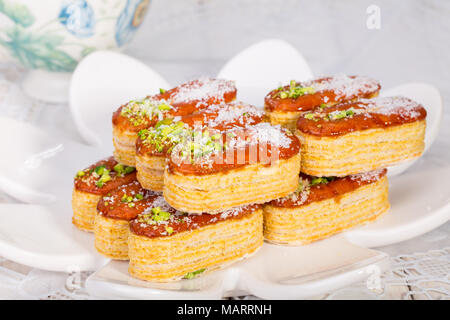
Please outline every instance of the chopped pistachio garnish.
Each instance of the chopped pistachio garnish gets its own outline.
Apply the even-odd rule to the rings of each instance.
[[[102,166],[97,166],[94,170],[94,172],[101,176],[106,168],[104,165],[100,165]]]
[[[113,169],[119,176],[123,176],[132,172],[135,171],[135,168],[131,166],[126,166],[119,163],[120,164],[116,164]]]
[[[296,192],[298,192],[298,193],[303,191],[304,190],[304,186],[301,179],[299,179],[298,188],[297,186]]]
[[[79,178],[84,176],[85,174],[85,172],[80,170],[81,171],[78,171],[75,178]]]
[[[282,99],[290,98],[294,99],[304,95],[307,94],[311,94],[315,93],[315,91],[313,87],[304,87],[298,84],[297,84],[295,80],[291,80],[289,88],[287,90],[283,90],[283,88],[279,88],[277,92],[275,93],[273,97],[279,97]]]
[[[308,113],[304,115],[304,119],[305,118],[309,120],[315,121],[315,122],[319,121],[320,115],[313,113]]]
[[[355,109],[351,108],[347,110],[338,110],[327,113],[315,113],[311,112],[304,114],[303,118],[310,120],[316,121],[316,123],[320,119],[322,119],[326,121],[343,119],[348,117],[352,117],[355,113]]]
[[[331,120],[337,120],[349,117],[352,117],[355,113],[353,108],[351,108],[347,110],[335,111],[331,112],[328,114],[328,118]]]
[[[99,176],[99,177],[95,184],[96,184],[97,187],[102,188],[106,182],[108,182],[112,180],[111,176],[110,175],[110,170],[106,169],[107,168],[103,165],[95,168],[94,171],[95,176]]]
[[[166,221],[170,219],[171,215],[169,212],[164,211],[159,207],[153,207],[149,213],[142,214],[138,216],[138,221],[142,223],[151,224],[155,224],[159,222]]]
[[[144,195],[142,194],[138,194],[135,196],[130,196],[126,194],[124,194],[121,199],[121,202],[126,203],[132,204],[130,203],[141,201],[144,197]],[[128,205],[131,207],[135,206],[134,205],[134,203],[132,206]]]
[[[128,118],[134,126],[138,126],[143,124],[147,124],[149,119],[156,117],[161,120],[163,119],[163,114],[173,107],[164,100],[157,100],[150,98],[146,98],[140,101],[134,100],[130,102],[122,108],[121,115]]]
[[[135,197],[135,199],[140,200],[144,199],[143,198],[143,195],[141,194],[137,194]]]
[[[121,164],[120,163],[116,164],[113,168],[113,170],[120,174],[120,173],[124,171],[124,166]]]
[[[316,177],[311,180],[310,185],[313,186],[321,184],[326,184],[334,180],[336,178],[332,177]]]
[[[165,221],[169,219],[170,219],[170,213],[165,211],[162,211],[160,207],[154,207],[156,208],[152,208],[152,211],[153,215],[152,219],[157,222],[161,221]]]
[[[171,106],[166,104],[160,104],[158,107],[158,109],[162,111],[166,111],[171,109]]]
[[[125,166],[125,174],[128,174],[135,171],[135,167],[129,166]]]
[[[147,129],[141,130],[138,134],[139,138],[145,143],[153,145],[158,152],[162,152],[165,146],[169,146],[168,152],[170,153],[174,145],[186,140],[187,137],[190,133],[190,129],[186,128],[183,122],[179,121],[174,123],[172,119],[165,119],[158,122],[154,128]]]
[[[173,233],[173,231],[174,231],[172,227],[166,226],[165,229],[166,231],[169,235]]]
[[[201,132],[199,131],[191,131],[191,138],[185,141],[179,146],[180,150],[180,154],[182,158],[186,159],[190,159],[191,162],[194,162],[195,160],[211,154],[218,153],[226,149],[226,145],[221,142],[222,135],[218,133],[211,136],[208,131]]]
[[[166,91],[167,90],[161,88],[159,89],[160,93],[160,94],[164,94]]]
[[[201,269],[200,269],[196,271],[192,272],[188,272],[184,277],[184,279],[192,279],[194,278],[205,271],[207,269],[203,268]]]

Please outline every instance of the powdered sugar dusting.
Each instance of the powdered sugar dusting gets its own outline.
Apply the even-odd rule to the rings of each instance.
[[[393,97],[382,97],[371,99],[361,99],[358,104],[359,107],[364,108],[367,112],[385,115],[389,115],[396,114],[400,115],[403,119],[411,119],[417,118],[422,114],[418,111],[421,107],[421,105],[414,101],[405,97],[399,96],[395,96]]]
[[[351,180],[355,180],[363,182],[373,182],[378,181],[384,171],[384,169],[378,169],[373,171],[361,173],[349,176]]]
[[[305,85],[313,87],[315,91],[333,91],[337,98],[348,98],[365,94],[374,93],[379,90],[380,86],[378,81],[367,77],[361,76],[349,76],[342,74],[327,78],[319,82],[316,80],[312,80]]]
[[[197,100],[202,101],[214,97],[218,98],[223,100],[224,95],[231,92],[235,91],[235,85],[234,81],[225,80],[221,79],[205,78],[200,78],[200,79],[189,82],[181,85],[179,89],[172,97],[172,103],[177,103],[193,101]]]
[[[167,211],[171,209],[170,205],[167,203],[162,195],[159,195],[153,200],[150,206],[143,211],[144,215],[145,214],[150,212],[152,208],[159,207],[161,208],[161,210]]]
[[[213,112],[217,112],[217,116],[209,120],[208,125],[210,127],[216,127],[222,124],[227,123],[231,123],[239,120],[242,125],[245,116],[258,117],[262,117],[264,113],[263,110],[254,106],[240,102],[235,102],[227,104],[220,104],[214,105],[210,107],[206,110],[206,113]]]
[[[246,207],[242,206],[244,207],[238,207],[229,209],[220,213],[219,212],[221,219],[226,219],[232,216],[236,216],[240,214],[244,209],[245,208],[246,210]]]
[[[290,132],[281,129],[280,125],[275,125],[275,126],[265,122],[254,125],[251,128],[251,135],[261,144],[269,144],[273,146],[284,148],[288,148],[292,141],[292,137]]]
[[[230,130],[226,133],[229,138],[231,133],[235,135],[230,138],[232,139],[227,139],[227,147],[236,148],[243,148],[248,145],[268,145],[279,148],[289,148],[292,142],[293,136],[289,131],[282,129],[280,125],[272,125],[266,122],[262,122],[254,125],[249,126],[244,130],[240,128]],[[244,131],[244,135],[241,135]]]
[[[282,128],[278,125],[274,126],[266,122],[262,122],[254,125],[250,125],[243,128],[235,128],[218,133],[212,136],[199,133],[194,139],[177,144],[174,148],[171,154],[171,161],[176,164],[185,163],[189,163],[205,169],[211,169],[214,163],[218,163],[230,165],[235,164],[244,164],[246,160],[246,153],[251,154],[248,158],[249,164],[256,163],[257,161],[266,162],[277,161],[283,149],[297,148],[296,138],[289,130]],[[236,150],[238,156],[234,156]]]
[[[168,205],[163,199],[156,199],[149,207],[132,221],[138,223],[141,228],[150,228],[158,232],[159,235],[164,236],[170,235],[175,231],[174,229],[181,230],[176,227],[181,225],[182,232],[197,229],[204,225],[212,224],[217,222],[236,217],[247,212],[251,213],[260,206],[248,205],[232,208],[228,210],[220,212],[216,214],[207,214],[209,213],[195,214],[187,213],[176,210]],[[159,207],[157,211],[153,211],[156,207]],[[160,228],[161,226],[165,229]]]
[[[293,203],[293,205],[297,206],[301,205],[307,201],[310,193],[310,180],[299,177],[299,186],[301,186],[301,190],[292,193],[285,197],[276,200],[277,203],[282,204],[288,201]]]

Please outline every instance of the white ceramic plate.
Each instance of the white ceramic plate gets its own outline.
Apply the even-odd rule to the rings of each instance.
[[[0,187],[11,195],[30,204],[0,204],[0,255],[25,264],[49,270],[65,270],[70,267],[78,265],[81,269],[94,270],[105,261],[95,251],[92,245],[92,236],[76,229],[70,223],[72,214],[70,200],[74,172],[105,156],[111,154],[111,150],[82,145],[62,137],[49,134],[31,125],[0,117],[0,130],[4,130],[3,136],[15,136],[14,142],[7,139],[0,140],[0,149],[13,151],[9,156],[0,158]],[[366,246],[379,246],[402,241],[426,232],[448,221],[450,212],[450,190],[432,182],[450,179],[450,166],[438,168],[427,166],[426,162],[421,164],[420,169],[390,179],[391,184],[390,199],[392,205],[391,212],[379,221],[368,226],[346,233],[347,238],[356,244]]]
[[[293,298],[306,297],[348,284],[361,278],[364,270],[385,267],[385,255],[363,248],[385,245],[405,240],[424,233],[448,221],[450,216],[450,188],[440,188],[436,181],[448,180],[450,176],[450,167],[435,168],[423,162],[419,169],[390,179],[391,188],[390,199],[392,206],[390,213],[375,223],[308,246],[292,248],[276,247],[265,244],[262,250],[253,257],[229,268],[192,281],[184,281],[174,287],[154,286],[128,278],[126,271],[126,263],[112,262],[100,269],[107,261],[95,252],[93,245],[93,236],[78,230],[71,225],[71,210],[70,199],[73,175],[77,170],[111,154],[110,128],[100,127],[99,123],[110,123],[111,113],[119,104],[131,97],[148,94],[146,88],[141,86],[140,92],[132,91],[127,81],[120,82],[120,94],[117,85],[111,84],[114,89],[110,90],[104,84],[97,92],[95,85],[103,82],[102,74],[89,75],[87,66],[93,61],[97,68],[112,76],[119,60],[123,67],[129,60],[122,55],[99,52],[84,61],[76,73],[71,92],[72,101],[71,108],[80,130],[85,133],[84,138],[97,146],[91,147],[43,131],[31,125],[0,117],[0,150],[9,150],[8,157],[0,157],[0,188],[14,197],[29,204],[0,204],[0,255],[26,265],[54,271],[83,270],[99,270],[88,282],[88,287],[93,293],[103,296],[110,291],[109,297],[163,298],[218,297],[239,291],[269,298]],[[410,84],[391,89],[424,103],[429,114],[427,134],[427,147],[434,140],[440,119],[442,106],[439,94],[432,86],[421,84]],[[243,87],[239,89],[239,95],[251,101],[262,99],[266,91],[264,87]],[[153,77],[148,89],[169,86],[152,72],[147,72],[148,79]],[[75,97],[77,92],[105,98],[106,103],[100,98],[92,105],[90,99]],[[240,65],[232,61],[223,69],[230,73]],[[300,62],[296,78],[300,79],[305,69]],[[323,272],[312,271],[304,261],[314,261],[315,269]],[[108,56],[109,67],[98,67],[104,60],[104,54]],[[333,249],[336,245],[336,241],[347,250],[341,252]],[[137,64],[134,72],[138,73],[147,67]],[[97,80],[85,85],[89,76]],[[252,58],[243,54],[235,60]],[[243,86],[249,80],[242,79]],[[284,271],[277,274],[277,268]],[[273,41],[267,45],[273,46]]]
[[[111,115],[119,106],[133,99],[142,98],[155,92],[159,92],[159,88],[169,88],[169,84],[158,74],[140,61],[126,55],[110,51],[97,51],[80,61],[72,77],[69,94],[70,105],[73,118],[80,134],[87,143],[93,145],[109,144],[111,140]]]
[[[131,278],[127,271],[128,263],[123,261],[114,261],[101,268],[89,278],[86,283],[87,290],[94,296],[120,299],[217,299],[228,296],[245,295],[250,294],[267,299],[294,299],[305,298],[321,294],[341,287],[352,282],[379,275],[388,267],[388,256],[383,253],[353,245],[338,236],[333,238],[300,247],[286,247],[266,244],[254,255],[225,269],[190,280],[184,280],[174,283],[151,283]]]

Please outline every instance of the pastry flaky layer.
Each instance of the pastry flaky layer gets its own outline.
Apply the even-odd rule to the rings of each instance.
[[[203,273],[218,269],[251,255],[263,245],[263,234],[262,225],[263,221],[261,208],[239,219],[230,219],[193,230],[179,233],[166,237],[149,238],[145,236],[137,235],[131,232],[129,239],[129,255],[130,259],[129,272],[133,277],[144,280],[156,282],[167,282],[180,280],[189,273],[199,271]]]
[[[90,193],[85,192],[74,189],[72,195],[72,206],[73,210],[72,223],[78,228],[85,231],[92,232],[94,229],[94,225],[95,217],[97,213],[97,204],[101,196]]]
[[[297,119],[302,115],[303,111],[272,111],[266,110],[266,114],[269,120],[272,125],[281,125],[286,128],[290,130],[295,130],[296,126]]]
[[[163,190],[164,180],[164,171],[166,163],[166,159],[165,156],[138,155],[136,157],[137,181],[138,180],[144,189],[160,192]]]
[[[386,175],[375,182],[362,186],[352,191],[339,196],[320,201],[312,202],[308,204],[296,207],[291,207],[275,206],[271,204],[264,205],[264,236],[267,241],[278,244],[289,245],[301,245],[310,243],[314,241],[320,240],[350,228],[364,224],[375,220],[388,210],[390,206],[388,199],[388,181]]]
[[[113,218],[104,217],[100,214],[96,214],[95,219],[94,232],[95,240],[94,242],[96,250],[101,254],[111,259],[124,260],[128,260],[128,239],[130,231],[128,220],[112,219]]]
[[[165,169],[164,174],[164,187],[163,191],[164,197],[170,205],[180,211],[194,213],[214,213],[234,207],[252,203],[262,203],[285,196],[296,190],[298,183],[298,175],[300,168],[300,153],[286,159],[281,159],[269,165],[258,163],[223,172],[207,175],[183,175],[176,172],[172,173]]]
[[[302,145],[301,152],[301,171],[309,175],[316,176],[338,176],[340,177],[387,167],[397,164],[401,162],[419,157],[424,152],[424,139],[426,124],[425,120],[384,128],[378,128],[352,132],[347,134],[335,137],[319,137],[303,133],[296,129],[296,134],[300,140]]]
[[[118,129],[116,126],[113,126],[113,132],[114,158],[119,162],[126,165],[131,166],[135,166],[136,148],[135,146],[137,137],[137,133],[132,131]]]

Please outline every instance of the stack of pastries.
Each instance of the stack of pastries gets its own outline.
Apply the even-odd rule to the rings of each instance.
[[[365,77],[341,75],[316,79],[303,83],[293,82],[267,93],[264,110],[235,100],[237,91],[233,81],[205,78],[188,82],[169,90],[163,90],[140,101],[129,101],[112,114],[114,155],[98,162],[76,173],[72,200],[73,224],[81,230],[93,232],[95,247],[99,253],[112,259],[129,260],[129,274],[139,279],[157,282],[165,282],[193,278],[252,255],[262,246],[264,240],[278,245],[300,245],[319,240],[355,226],[375,220],[389,209],[387,167],[419,156],[423,153],[426,111],[420,104],[403,97],[376,98],[382,86],[376,81]]]

